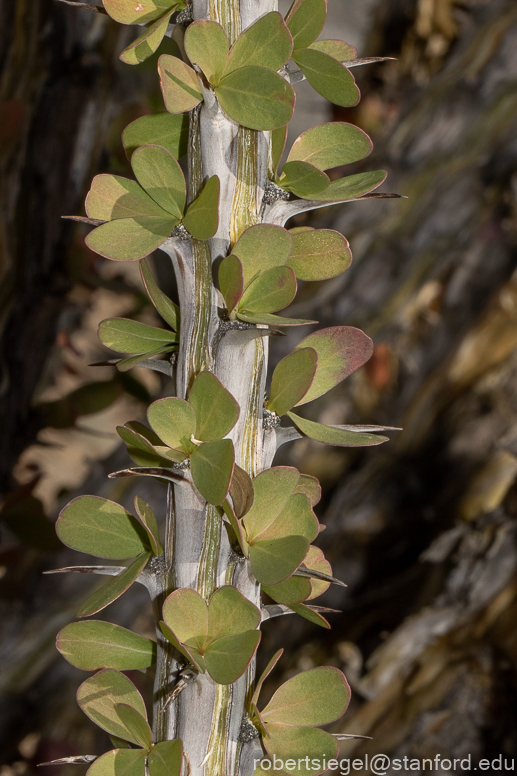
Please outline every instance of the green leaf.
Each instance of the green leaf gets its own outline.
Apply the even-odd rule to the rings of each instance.
[[[118,749],[132,749],[131,744],[124,740],[115,736],[109,735],[110,741],[113,746]],[[147,753],[139,752],[144,755]]]
[[[148,409],[148,421],[152,428],[166,445],[177,450],[189,451],[191,436],[195,433],[196,421],[194,410],[187,401],[174,397],[169,397],[153,402]]]
[[[311,545],[304,561],[304,565],[307,569],[317,571],[332,577],[332,569],[330,564],[326,559],[321,549]],[[307,600],[312,600],[323,594],[330,587],[330,582],[314,578],[311,579],[311,593]]]
[[[277,72],[289,60],[292,50],[292,41],[291,36],[282,16],[279,12],[274,11],[264,15],[246,29],[237,39],[231,49],[225,69],[225,75],[238,69],[250,66],[261,66]]]
[[[210,84],[217,86],[223,73],[229,49],[229,42],[223,27],[215,21],[196,20],[187,27],[184,40],[185,50],[192,64],[199,65]]]
[[[238,257],[231,254],[221,261],[219,268],[218,275],[219,286],[227,307],[228,313],[231,313],[238,303],[242,295],[244,288],[244,280],[242,263]]]
[[[202,441],[211,441],[221,439],[228,434],[237,421],[240,413],[239,405],[217,377],[210,372],[204,370],[196,378],[189,394],[189,402],[195,411],[196,421],[195,439]]]
[[[337,446],[349,447],[372,446],[378,445],[390,440],[389,438],[369,433],[354,432],[348,429],[337,426],[330,426],[314,422],[298,416],[293,413],[289,412],[288,415],[302,433],[316,441]]]
[[[147,720],[146,708],[142,697],[134,685],[123,673],[110,669],[106,669],[98,673],[81,684],[77,693],[77,702],[84,713],[96,724],[110,734],[135,744],[139,743],[121,721],[116,709],[117,703],[126,703],[134,708]]]
[[[387,175],[385,171],[381,170],[377,170],[344,177],[331,182],[328,188],[323,192],[313,195],[311,199],[319,201],[349,201],[361,197],[377,188],[383,183]]]
[[[105,346],[122,353],[145,353],[161,345],[166,346],[177,341],[176,335],[172,332],[125,318],[110,318],[102,321],[99,325],[98,334],[101,341]]]
[[[119,57],[124,63],[131,65],[136,65],[144,61],[156,52],[166,33],[172,12],[170,9],[163,17],[152,24],[126,48],[122,51]]]
[[[337,276],[346,270],[350,265],[352,257],[347,240],[339,232],[326,229],[315,229],[293,234],[293,250],[289,258],[288,263],[295,273],[298,279],[306,281],[315,281],[328,279]]]
[[[328,40],[321,40],[313,42],[310,46],[310,48],[320,51],[332,57],[341,62],[353,60],[357,57],[357,50],[355,47],[340,40],[334,39]]]
[[[244,322],[267,325],[268,326],[298,326],[317,323],[318,322],[306,319],[287,318],[266,313],[253,313],[246,311],[239,311],[236,317]]]
[[[328,724],[340,718],[345,712],[350,699],[350,688],[343,673],[334,667],[328,666],[314,668],[296,675],[283,684],[274,694],[269,702],[261,713],[265,723],[276,723],[288,725],[300,725],[313,727]]]
[[[123,748],[112,750],[97,758],[88,769],[86,773],[90,776],[145,776],[145,764],[146,752],[140,749]]]
[[[186,588],[181,588],[176,590],[167,597],[163,605],[163,617],[166,624],[173,632],[180,643],[190,642],[200,650],[204,647],[208,629],[208,610],[207,605],[201,595],[194,590]]]
[[[281,127],[275,130],[271,133],[271,143],[270,147],[271,161],[271,177],[275,178],[278,167],[280,163],[287,139],[287,126]]]
[[[103,0],[104,7],[109,15],[116,21],[123,24],[142,24],[155,19],[163,15],[167,10],[172,9],[179,4],[172,0],[141,0],[137,3],[132,0]]]
[[[333,103],[343,107],[350,107],[356,105],[361,97],[353,76],[347,68],[335,59],[320,51],[309,48],[294,52],[293,59],[301,69],[307,80],[318,93]]]
[[[183,756],[183,745],[181,739],[173,739],[175,740],[163,741],[155,744],[148,757],[149,772],[151,776],[181,776]]]
[[[326,0],[294,0],[294,1],[286,17],[286,21],[291,34],[293,38],[294,49],[302,49],[310,45],[318,36],[321,32],[325,23],[327,9],[326,4]]]
[[[277,184],[286,190],[291,192],[300,197],[310,198],[313,193],[317,193],[326,189],[330,183],[330,180],[326,174],[313,165],[300,161],[289,161],[282,167],[283,173],[281,177],[277,180]]]
[[[250,557],[253,573],[259,582],[264,585],[275,585],[285,580],[293,574],[303,560],[308,550],[308,542],[303,536],[288,536],[277,539],[258,540],[250,545]]]
[[[251,478],[247,472],[239,466],[235,465],[229,492],[232,500],[236,515],[240,518],[251,509],[254,499],[254,492]]]
[[[100,255],[113,260],[122,261],[132,261],[144,258],[151,253],[166,241],[177,224],[177,220],[170,216],[161,218],[143,216],[135,218],[124,218],[109,222],[98,227],[88,234],[85,240],[86,245],[92,250]]]
[[[136,181],[113,175],[101,174],[94,177],[86,199],[86,211],[89,218],[107,221],[144,216],[148,216],[160,218],[167,218],[168,214],[148,195]]]
[[[273,670],[278,662],[284,651],[285,650],[281,649],[276,652],[268,663],[255,685],[255,689],[251,701],[252,704],[256,704],[261,690],[264,682]]]
[[[266,224],[260,224],[248,228],[242,234],[234,246],[232,253],[237,256],[242,264],[244,276],[244,282],[246,287],[257,274],[286,264],[293,247],[293,239],[286,230],[278,226]]]
[[[296,487],[293,492],[293,494],[302,493],[307,496],[310,502],[311,506],[315,506],[321,499],[321,487],[317,478],[309,475],[301,474]]]
[[[189,123],[188,115],[184,114],[174,115],[167,112],[139,117],[123,130],[122,139],[126,154],[129,159],[137,148],[146,145],[155,145],[162,146],[171,153],[174,158],[179,159],[187,153],[188,145]]]
[[[311,334],[299,343],[294,352],[298,352],[307,348],[313,348],[318,356],[316,372],[310,388],[298,402],[297,406],[312,401],[330,390],[367,362],[371,358],[373,351],[373,342],[366,334],[359,329],[349,326],[337,326],[320,330]]]
[[[267,404],[267,409],[281,416],[288,412],[291,408],[300,403],[309,390],[317,373],[318,363],[318,352],[313,348],[309,346],[294,351],[280,361],[273,373],[270,392],[270,398]]]
[[[142,524],[148,535],[150,544],[154,555],[157,556],[163,552],[163,547],[160,542],[159,537],[159,532],[157,522],[154,514],[150,506],[139,496],[135,496],[134,503],[135,509]]]
[[[229,527],[233,533],[243,555],[247,558],[249,551],[249,547],[246,539],[244,530],[240,521],[237,517],[233,508],[226,498],[222,505],[225,514],[228,520]],[[233,545],[232,537],[229,539]]]
[[[230,585],[226,585],[217,589],[211,596],[208,607],[208,623],[207,628],[208,638],[212,641],[225,637],[229,637],[255,630],[260,625],[261,615],[257,607],[247,599],[234,587]]]
[[[278,724],[267,724],[269,738],[262,739],[269,756],[275,755],[286,763],[289,759],[302,766],[288,772],[293,776],[315,776],[325,770],[327,762],[337,757],[339,749],[337,740],[330,734],[317,728],[297,727]]]
[[[77,613],[77,617],[84,617],[93,615],[105,608],[118,598],[135,582],[147,563],[152,554],[144,553],[139,556],[123,571],[89,596],[87,600],[82,604]]]
[[[290,121],[294,110],[295,96],[293,89],[287,81],[276,73],[266,68],[258,66],[251,66],[238,69],[224,76],[216,90],[216,94],[221,106],[228,116],[236,122],[248,128],[259,130],[272,130],[285,125]]]
[[[127,445],[128,453],[137,464],[141,466],[155,466],[162,467],[171,465],[171,460],[160,455],[146,437],[127,426],[117,426],[116,430],[119,435]],[[161,441],[156,435],[156,443],[161,446]]]
[[[195,71],[180,59],[170,55],[162,55],[158,61],[158,68],[165,107],[171,113],[175,114],[190,111],[202,101],[203,97]]]
[[[219,684],[232,684],[245,672],[255,653],[261,638],[261,632],[253,630],[236,635],[219,638],[211,644],[204,655],[206,668],[212,679]]]
[[[373,145],[369,137],[362,130],[355,126],[344,122],[333,122],[318,126],[308,130],[300,135],[294,143],[288,157],[288,162],[302,161],[310,164],[321,170],[325,170],[359,161],[371,153]]]
[[[183,224],[193,237],[198,240],[207,240],[214,236],[218,228],[219,216],[218,210],[220,189],[219,180],[217,176],[212,176],[207,182],[199,195],[188,207],[185,215],[183,219]]]
[[[73,549],[107,559],[122,559],[131,558],[150,549],[147,534],[134,517],[117,503],[97,496],[81,496],[74,499],[61,511],[56,526],[57,534],[63,543]]]
[[[143,282],[148,295],[154,307],[161,316],[171,327],[175,331],[179,331],[180,323],[180,314],[179,307],[163,293],[156,283],[146,261],[142,260],[140,263],[140,270]]]
[[[254,541],[261,541],[265,539],[275,539],[286,538],[296,536],[301,536],[306,540],[308,544],[314,540],[318,534],[319,530],[319,524],[316,517],[313,512],[308,497],[301,493],[293,494],[289,498],[286,504],[278,516],[256,537]]]
[[[219,506],[227,496],[234,466],[234,450],[232,441],[228,439],[207,442],[197,447],[190,457],[192,477],[198,490],[208,503]]]
[[[139,364],[146,359],[148,359],[155,355],[171,353],[171,352],[179,350],[177,346],[162,347],[162,346],[150,351],[130,357],[122,359],[116,364],[118,371],[123,373],[128,371]]]
[[[278,603],[290,606],[297,603],[300,603],[308,599],[312,590],[310,579],[302,577],[292,577],[274,586],[263,586],[262,589],[268,596]]]
[[[182,218],[185,205],[186,195],[185,180],[181,169],[177,161],[166,149],[156,145],[147,145],[139,148],[132,154],[131,165],[139,183],[158,204],[178,221]]]
[[[319,613],[303,603],[296,604],[292,604],[290,607],[292,611],[306,619],[312,623],[317,625],[326,629],[330,629],[330,623]]]
[[[239,312],[264,313],[272,313],[287,307],[295,297],[297,288],[295,275],[292,268],[285,267],[275,267],[262,273],[248,286],[239,303]]]
[[[147,721],[136,709],[129,705],[124,703],[118,703],[115,708],[124,726],[144,749],[149,750],[152,745],[152,732]]]
[[[106,668],[125,670],[146,669],[156,662],[156,643],[120,626],[104,621],[95,620],[72,623],[68,625],[59,632],[56,641],[56,647],[65,659],[74,666],[80,669],[90,671]]]
[[[244,521],[248,537],[251,541],[270,525],[283,510],[298,483],[300,475],[297,469],[292,467],[278,466],[269,469],[261,473],[253,480],[254,500],[252,507],[246,515]]]
[[[204,660],[200,655],[198,651],[193,647],[182,644],[172,630],[164,621],[160,621],[160,628],[163,634],[176,649],[187,658],[200,673],[204,673],[206,669],[205,667]]]

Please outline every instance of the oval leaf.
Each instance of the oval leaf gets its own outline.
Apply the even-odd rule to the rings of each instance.
[[[293,250],[289,258],[288,263],[295,273],[298,279],[306,281],[317,281],[332,278],[344,272],[350,265],[352,258],[351,252],[347,241],[339,232],[327,229],[313,230],[293,234]]]
[[[175,740],[163,741],[155,744],[148,757],[149,772],[150,776],[181,776],[183,756],[183,745],[181,739],[173,739]]]
[[[301,69],[307,80],[318,93],[333,103],[343,107],[350,107],[356,105],[360,98],[360,93],[353,76],[347,68],[335,59],[320,51],[308,48],[294,53],[293,58]]]
[[[297,161],[302,161],[310,164],[321,170],[325,170],[359,161],[371,153],[373,145],[368,135],[356,126],[343,122],[332,122],[309,129],[297,138],[292,147],[288,157],[288,162]]]
[[[274,755],[284,761],[291,759],[300,763],[301,767],[296,770],[296,776],[314,776],[327,770],[327,763],[338,756],[339,746],[337,741],[331,734],[316,728],[298,727],[276,724],[267,724],[269,737],[263,739],[266,750],[270,756]]]
[[[245,672],[255,653],[261,638],[261,631],[250,631],[236,635],[220,638],[210,644],[204,656],[207,671],[213,680],[219,684],[232,684]]]
[[[154,200],[165,210],[178,220],[182,218],[185,205],[186,194],[185,181],[181,168],[176,160],[165,148],[155,145],[147,145],[137,149],[132,155],[131,164],[139,183]]]
[[[135,495],[134,506],[141,523],[148,534],[149,541],[154,555],[158,556],[164,551],[159,539],[159,532],[157,522],[154,514],[150,506],[143,499]]]
[[[274,11],[264,15],[247,28],[237,39],[231,49],[225,69],[225,74],[247,66],[262,66],[277,71],[287,63],[292,51],[292,38],[282,16],[279,12]]]
[[[178,4],[171,0],[141,0],[137,3],[132,0],[103,0],[104,7],[109,15],[116,21],[123,24],[144,24],[161,16],[169,9]]]
[[[300,603],[306,600],[310,597],[312,591],[311,580],[307,578],[297,577],[291,576],[290,578],[274,586],[263,586],[262,590],[271,598],[278,603],[290,606],[293,604]]]
[[[312,195],[311,199],[318,201],[338,202],[343,201],[350,201],[358,198],[372,191],[382,184],[386,178],[387,174],[384,170],[378,170],[345,177],[331,182],[327,189],[320,193]]]
[[[163,605],[163,617],[165,622],[174,633],[180,643],[194,642],[201,648],[205,641],[208,629],[208,609],[206,603],[199,593],[191,589],[181,588],[170,594],[166,599]]]
[[[120,559],[131,558],[150,549],[147,534],[134,517],[117,503],[97,496],[81,496],[71,501],[61,512],[56,525],[57,533],[62,542],[73,549],[107,559]]]
[[[98,334],[101,341],[105,346],[122,353],[146,353],[162,345],[166,346],[177,341],[176,335],[172,332],[125,318],[112,318],[103,320],[99,325]]]
[[[198,197],[188,206],[187,211],[183,219],[183,223],[186,228],[195,239],[202,240],[210,239],[217,232],[219,217],[218,211],[220,188],[218,176],[212,176],[207,182]]]
[[[192,477],[198,490],[208,503],[215,505],[221,505],[228,493],[234,465],[234,450],[232,441],[227,439],[202,443],[190,456]]]
[[[296,675],[283,684],[274,694],[266,707],[261,713],[262,717],[266,723],[272,722],[288,725],[300,725],[313,727],[328,724],[341,717],[345,712],[350,699],[350,689],[344,674],[336,668],[328,666],[324,666],[311,669]]]
[[[189,395],[189,402],[195,411],[196,423],[195,438],[201,441],[211,441],[221,439],[233,428],[238,419],[240,412],[238,403],[218,379],[211,372],[203,371],[196,378]]]
[[[230,585],[225,585],[214,592],[211,597],[208,608],[208,638],[214,641],[223,637],[232,636],[256,629],[261,622],[261,615],[257,607],[242,595],[237,589]]]
[[[150,553],[144,553],[136,558],[127,568],[96,591],[85,601],[77,612],[77,616],[81,617],[90,616],[102,610],[118,598],[135,582],[147,563],[150,557]]]
[[[171,113],[175,114],[190,111],[202,101],[203,97],[195,71],[179,59],[170,55],[162,55],[158,62],[158,69],[163,97],[166,109]]]
[[[136,65],[144,61],[156,52],[166,33],[172,12],[171,9],[161,18],[152,24],[138,37],[127,47],[123,50],[119,56],[120,59],[127,64]]]
[[[295,297],[297,288],[295,275],[291,267],[275,267],[262,273],[252,282],[244,293],[239,303],[239,312],[264,313],[272,313],[287,307]]]
[[[300,402],[310,389],[317,373],[318,363],[318,353],[313,347],[304,347],[295,351],[281,360],[273,372],[270,393],[270,398],[267,404],[267,409],[279,416],[283,415]]]
[[[113,175],[101,174],[94,177],[86,199],[85,207],[89,218],[105,221],[142,216],[147,216],[167,218],[167,214],[142,188],[136,181]]]
[[[148,668],[156,662],[156,643],[120,626],[107,622],[97,620],[72,623],[61,630],[57,637],[56,642],[57,649],[69,663],[78,668],[89,671],[105,668],[111,668],[125,671]]]
[[[365,333],[355,327],[345,326],[338,326],[320,330],[310,335],[300,342],[294,352],[308,348],[313,348],[318,356],[316,372],[310,388],[302,398],[297,402],[297,406],[313,400],[326,393],[363,365],[371,358],[373,351],[373,342]]]
[[[309,547],[307,540],[301,536],[288,536],[283,538],[268,540],[258,540],[250,546],[250,559],[253,573],[259,582],[264,585],[275,585],[289,578],[302,562],[306,555]]]
[[[258,66],[252,66],[238,69],[224,76],[216,90],[216,94],[221,106],[231,119],[248,128],[259,130],[272,130],[286,125],[290,120],[294,111],[295,97],[294,91],[287,81],[279,75],[266,68]]]
[[[174,397],[170,397],[154,401],[148,409],[147,416],[152,428],[165,444],[172,448],[188,451],[191,437],[195,433],[196,423],[196,417],[193,409],[187,401]]]
[[[291,34],[293,38],[294,49],[307,48],[318,36],[321,32],[325,23],[327,9],[326,4],[326,0],[294,0],[294,1],[286,17],[286,21]]]
[[[355,47],[340,40],[334,39],[330,39],[328,40],[321,40],[313,42],[310,46],[310,48],[320,51],[342,62],[353,60],[357,57],[357,50]]]
[[[129,748],[120,748],[110,751],[99,757],[94,761],[87,771],[88,776],[122,776],[145,776],[145,764],[146,752],[139,749],[137,750]]]
[[[200,19],[193,22],[187,28],[184,40],[185,50],[191,63],[199,66],[211,85],[218,85],[224,69],[229,49],[229,44],[227,36],[222,26],[217,22]]]
[[[326,174],[311,164],[300,161],[289,161],[283,167],[283,174],[277,182],[282,188],[293,193],[298,196],[304,198],[310,198],[313,193],[318,193],[324,191],[330,183],[330,180]]]
[[[219,287],[224,298],[228,313],[231,313],[238,303],[242,295],[244,288],[244,280],[242,263],[235,255],[229,255],[220,264],[218,273]]]
[[[122,139],[126,154],[129,159],[137,148],[146,145],[155,145],[162,146],[171,153],[174,158],[179,159],[187,153],[188,144],[189,122],[188,115],[181,114],[175,115],[168,113],[161,113],[143,116],[134,121],[125,128],[122,135]]]
[[[246,286],[259,273],[287,264],[288,259],[293,247],[293,239],[285,229],[278,226],[266,224],[260,224],[246,229],[235,244],[233,254],[238,257],[243,266],[244,282]]]
[[[248,536],[250,540],[257,536],[269,526],[283,510],[298,483],[300,475],[297,469],[291,467],[282,466],[271,468],[261,473],[253,480],[254,498],[253,505],[245,517],[244,522]]]
[[[152,743],[152,732],[146,719],[134,708],[130,705],[123,703],[118,703],[115,708],[123,724],[126,728],[136,740],[140,746],[147,750],[151,749]]]
[[[156,283],[148,266],[145,260],[140,262],[140,270],[143,282],[148,295],[152,303],[156,310],[161,316],[171,327],[175,331],[179,331],[180,320],[179,316],[180,314],[179,307],[163,293]]]
[[[163,218],[142,216],[134,218],[124,218],[109,222],[98,227],[88,234],[85,240],[86,245],[93,251],[106,258],[118,261],[132,261],[144,258],[154,251],[167,240],[178,221],[171,216],[165,218],[165,214]]]
[[[125,703],[133,707],[147,720],[147,715],[145,705],[142,697],[134,685],[124,674],[108,668],[98,673],[81,684],[77,693],[77,702],[84,713],[97,725],[112,735],[135,744],[139,743],[121,721],[116,709],[117,703]]]
[[[374,446],[390,440],[389,438],[369,433],[354,432],[348,429],[344,429],[337,426],[330,426],[314,422],[298,416],[293,413],[289,412],[288,415],[303,434],[315,440],[323,443],[346,447]]]

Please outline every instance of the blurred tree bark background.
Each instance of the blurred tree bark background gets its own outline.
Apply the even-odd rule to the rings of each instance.
[[[356,109],[335,109],[332,118],[356,123],[372,135],[376,149],[363,168],[387,167],[389,190],[405,195],[407,200],[359,203],[316,211],[310,225],[337,228],[350,239],[355,261],[343,278],[303,289],[291,314],[316,318],[323,325],[351,324],[361,327],[375,340],[375,355],[366,367],[313,406],[312,418],[329,423],[383,423],[404,428],[387,445],[365,452],[330,449],[304,439],[282,449],[278,460],[320,477],[325,489],[318,516],[327,527],[319,542],[347,588],[327,592],[326,604],[343,610],[326,632],[292,616],[266,622],[261,660],[285,645],[284,676],[273,676],[268,692],[294,672],[327,662],[343,668],[354,690],[350,710],[333,731],[369,735],[373,741],[343,743],[342,756],[381,753],[413,757],[517,757],[517,550],[515,525],[517,514],[517,8],[514,0],[386,0],[368,3],[367,36],[360,53],[398,58],[358,73],[363,99]],[[125,462],[110,426],[142,413],[145,399],[168,389],[142,370],[123,380],[104,367],[92,375],[85,363],[104,357],[94,329],[101,318],[121,313],[151,322],[134,270],[90,256],[83,244],[84,229],[60,220],[61,214],[80,214],[91,176],[97,171],[128,172],[120,145],[120,130],[139,114],[162,109],[152,62],[138,72],[117,63],[127,33],[102,16],[47,0],[4,0],[0,3],[1,133],[0,487],[3,548],[0,560],[2,776],[24,776],[39,761],[72,754],[101,752],[105,742],[75,707],[72,693],[84,676],[56,656],[52,642],[86,593],[83,580],[40,576],[43,570],[75,562],[70,552],[55,549],[51,522],[60,506],[79,492],[97,493],[129,504],[136,485],[105,480],[105,474]],[[132,593],[113,606],[118,623],[148,635],[151,629],[144,594]],[[146,484],[137,491],[158,507],[163,495],[159,485]],[[348,0],[328,0],[331,12],[347,26]],[[171,274],[158,253],[154,269],[172,290]],[[277,360],[292,349],[295,334],[275,343]]]

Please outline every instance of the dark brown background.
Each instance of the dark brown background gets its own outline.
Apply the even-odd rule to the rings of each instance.
[[[321,477],[326,490],[318,514],[327,529],[319,542],[348,588],[330,590],[323,602],[343,610],[328,633],[291,616],[266,623],[261,660],[283,645],[287,653],[267,692],[292,672],[328,662],[344,668],[355,694],[348,714],[334,729],[374,736],[372,743],[345,744],[341,751],[419,757],[517,757],[517,595],[515,524],[517,513],[517,282],[515,274],[517,234],[517,8],[513,0],[386,0],[372,4],[362,54],[397,56],[398,62],[364,69],[357,75],[364,97],[358,109],[334,111],[334,118],[355,122],[372,135],[377,148],[363,168],[387,167],[390,174],[384,189],[407,195],[407,200],[363,203],[318,211],[310,223],[340,229],[351,242],[355,263],[341,279],[302,288],[292,314],[316,317],[323,325],[352,324],[363,328],[377,343],[372,362],[311,409],[311,417],[327,422],[385,423],[405,428],[389,444],[360,454],[301,441],[282,450],[282,459]],[[114,423],[136,417],[163,386],[138,370],[129,380],[85,366],[105,353],[94,337],[97,322],[111,314],[132,314],[151,321],[134,269],[99,261],[84,248],[82,228],[59,219],[62,214],[82,213],[82,200],[96,171],[128,172],[119,139],[122,128],[141,113],[162,110],[152,63],[137,70],[119,64],[117,55],[132,33],[94,14],[47,0],[4,0],[0,5],[1,184],[0,189],[0,489],[4,500],[0,565],[2,776],[25,776],[40,761],[70,754],[99,753],[108,744],[75,707],[73,693],[84,676],[55,656],[54,633],[71,619],[85,591],[83,580],[41,576],[42,570],[74,562],[72,553],[55,549],[51,521],[70,495],[91,491],[130,503],[134,486],[110,485],[104,474],[125,461],[110,430]],[[107,616],[147,634],[151,627],[144,594],[132,590]],[[138,490],[160,510],[162,491],[147,485]],[[155,269],[172,292],[171,273],[158,253]],[[274,343],[276,359],[289,350],[295,340]],[[132,678],[145,689],[148,680],[139,673]],[[356,7],[343,2],[343,18]]]

